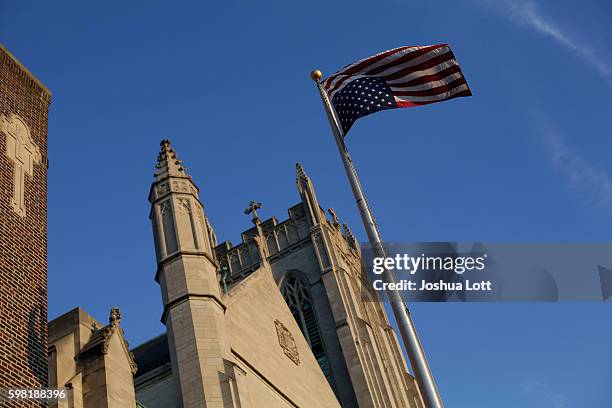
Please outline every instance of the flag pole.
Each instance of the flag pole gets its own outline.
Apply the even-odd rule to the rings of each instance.
[[[444,408],[441,399],[413,321],[410,315],[409,311],[402,298],[397,290],[385,290],[391,306],[419,388],[427,408]],[[386,257],[382,239],[371,210],[367,202],[355,169],[347,148],[344,142],[343,133],[339,120],[327,94],[320,81],[322,74],[318,69],[311,72],[311,78],[315,81],[319,90],[346,173],[352,190],[371,246],[375,257]],[[391,271],[384,269],[383,276],[386,282],[396,282]]]

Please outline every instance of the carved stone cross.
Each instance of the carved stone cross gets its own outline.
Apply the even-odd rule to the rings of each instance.
[[[0,114],[0,129],[6,136],[6,149],[5,154],[14,164],[14,176],[12,205],[15,212],[25,218],[26,212],[24,197],[25,179],[25,173],[31,178],[34,176],[33,165],[41,163],[41,154],[39,148],[32,140],[29,129],[25,123],[19,116],[13,114],[9,117]]]
[[[262,203],[251,200],[249,203],[248,207],[245,209],[244,213],[247,214],[253,214],[253,220],[257,220],[259,219],[256,211],[262,207]]]

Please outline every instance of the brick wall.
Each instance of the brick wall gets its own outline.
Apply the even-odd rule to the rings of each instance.
[[[0,387],[44,387],[47,383],[47,179],[47,131],[50,94],[7,50],[0,46],[0,117],[15,114],[22,118],[29,128],[32,140],[40,149],[41,159],[39,164],[34,164],[32,177],[25,175],[25,198],[26,216],[22,217],[14,211],[12,204],[15,164],[6,154],[7,135],[0,130]],[[21,402],[10,406],[41,407],[41,403]]]

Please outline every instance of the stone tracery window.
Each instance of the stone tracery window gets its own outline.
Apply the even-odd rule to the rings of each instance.
[[[289,276],[286,281],[282,289],[282,293],[293,315],[309,345],[315,357],[332,388],[335,388],[333,382],[328,358],[326,354],[318,323],[316,317],[309,289],[302,279],[295,276]]]

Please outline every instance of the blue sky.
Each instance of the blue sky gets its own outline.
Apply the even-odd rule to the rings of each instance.
[[[568,242],[609,241],[612,228],[612,144],[609,122],[612,111],[612,5],[607,1],[502,1],[468,0],[452,2],[365,1],[319,2],[41,2],[0,0],[0,40],[53,91],[49,133],[49,311],[50,319],[78,305],[103,321],[112,306],[122,307],[127,338],[135,345],[163,331],[159,287],[154,281],[155,263],[146,201],[160,139],[169,137],[201,189],[201,199],[220,239],[238,241],[240,232],[251,224],[242,211],[251,198],[264,202],[261,215],[284,217],[288,207],[299,201],[294,182],[294,162],[301,161],[314,181],[323,207],[332,206],[362,240],[366,240],[318,96],[308,72],[316,67],[328,74],[355,60],[395,46],[450,43],[475,96],[414,109],[386,111],[357,121],[347,140],[384,237],[390,241],[429,241]],[[610,374],[612,327],[610,304],[416,304],[411,307],[446,404],[450,407],[611,407]]]

